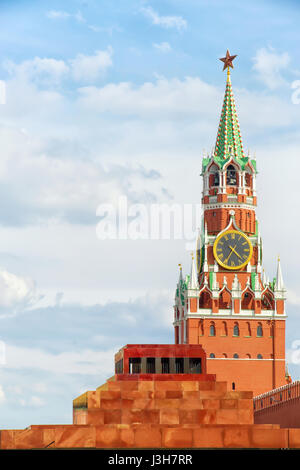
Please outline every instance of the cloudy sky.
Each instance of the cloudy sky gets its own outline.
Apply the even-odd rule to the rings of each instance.
[[[113,355],[123,344],[136,342],[173,343],[172,309],[179,262],[187,273],[190,269],[190,252],[185,239],[155,240],[100,240],[97,229],[104,204],[116,207],[120,198],[126,197],[130,207],[136,204],[199,204],[202,186],[200,175],[202,156],[214,147],[226,79],[219,58],[224,56],[227,48],[237,56],[232,81],[244,145],[257,159],[260,228],[264,244],[264,266],[270,279],[275,275],[277,255],[281,257],[284,280],[288,291],[286,346],[290,371],[294,380],[300,379],[299,353],[300,339],[299,203],[300,193],[300,8],[297,1],[252,0],[251,4],[234,0],[129,0],[61,0],[3,1],[0,5],[0,96],[0,342],[0,428],[22,428],[31,424],[72,423],[72,399],[86,390],[93,390],[113,374]]]

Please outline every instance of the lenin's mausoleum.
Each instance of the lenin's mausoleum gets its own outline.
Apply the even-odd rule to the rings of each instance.
[[[88,391],[73,401],[73,425],[34,425],[22,430],[0,430],[0,449],[58,448],[62,449],[89,448],[300,448],[300,381],[293,382],[288,373],[285,358],[285,290],[279,258],[276,276],[271,282],[262,268],[262,242],[256,212],[257,199],[256,188],[257,167],[255,158],[245,154],[231,85],[230,70],[234,57],[227,52],[226,57],[222,59],[227,75],[225,94],[215,147],[212,154],[204,157],[202,163],[203,192],[202,201],[204,215],[189,276],[183,276],[181,266],[175,295],[174,312],[174,344],[128,344],[115,354],[115,375],[93,391]]]

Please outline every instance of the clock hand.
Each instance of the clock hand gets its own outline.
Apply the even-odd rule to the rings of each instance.
[[[234,253],[241,259],[243,258],[239,255],[239,254],[240,253],[236,252],[235,247],[236,249],[236,245],[233,249],[229,244],[229,246]]]
[[[229,246],[231,250],[230,254],[229,255],[225,261],[224,260],[225,265],[228,261],[233,252],[233,251],[236,247],[236,245],[233,249],[229,244]]]

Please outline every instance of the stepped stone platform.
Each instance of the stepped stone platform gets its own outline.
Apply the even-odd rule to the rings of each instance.
[[[282,429],[277,424],[254,424],[253,403],[252,391],[228,391],[226,382],[217,382],[214,376],[205,374],[194,377],[189,374],[179,374],[168,381],[166,375],[156,374],[155,379],[148,374],[146,381],[137,374],[130,375],[124,374],[120,376],[116,375],[94,391],[88,391],[73,401],[73,425],[33,425],[24,430],[0,430],[0,449],[28,449],[55,448],[59,449],[88,448],[138,448],[142,449],[153,448],[300,448],[300,429]]]

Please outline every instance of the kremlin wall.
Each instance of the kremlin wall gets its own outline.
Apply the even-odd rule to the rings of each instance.
[[[270,281],[263,267],[262,241],[256,214],[257,197],[256,190],[257,167],[255,158],[244,152],[242,140],[231,83],[230,71],[234,57],[228,52],[222,60],[227,76],[225,93],[215,147],[211,154],[203,156],[202,167],[203,190],[202,195],[203,217],[189,274],[184,276],[180,267],[173,308],[174,344],[128,344],[115,353],[115,374],[95,390],[86,392],[73,400],[73,425],[34,425],[22,430],[0,430],[0,449],[115,449],[224,448],[263,449],[300,448],[300,383],[292,381],[288,373],[285,356],[286,292],[279,258],[276,276]]]

